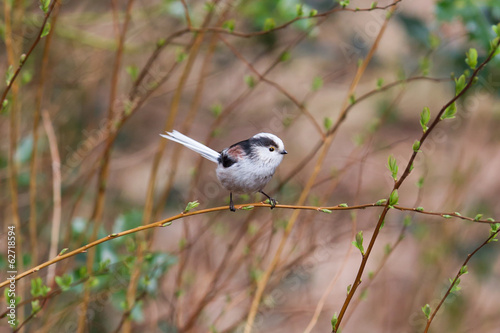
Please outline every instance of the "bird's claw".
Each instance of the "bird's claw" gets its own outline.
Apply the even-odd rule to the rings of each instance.
[[[269,200],[269,204],[272,206],[270,207],[271,209],[275,208],[275,207],[277,203],[277,202],[274,198],[270,198]]]
[[[236,210],[232,201],[229,206],[230,211],[235,212]]]

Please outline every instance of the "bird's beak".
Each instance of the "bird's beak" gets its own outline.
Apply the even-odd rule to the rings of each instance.
[[[285,154],[287,154],[287,152],[288,151],[284,150],[280,153],[284,155]]]

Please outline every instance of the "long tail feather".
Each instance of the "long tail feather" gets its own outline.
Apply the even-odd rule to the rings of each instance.
[[[213,162],[218,163],[218,159],[220,154],[214,150],[194,140],[175,130],[171,132],[167,132],[167,135],[161,134],[159,135],[169,140],[179,143],[201,155],[203,157]]]

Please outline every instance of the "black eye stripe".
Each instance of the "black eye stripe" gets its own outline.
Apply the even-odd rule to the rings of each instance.
[[[250,139],[254,145],[257,145],[265,147],[278,147],[277,143],[273,140],[269,138],[265,137],[257,137],[259,138],[254,138]]]

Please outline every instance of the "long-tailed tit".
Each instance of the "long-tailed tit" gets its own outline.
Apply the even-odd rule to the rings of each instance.
[[[281,139],[272,134],[266,133],[260,133],[255,135],[251,138],[234,144],[228,148],[224,149],[220,153],[174,130],[173,132],[167,132],[167,135],[160,134],[162,137],[181,144],[199,154],[203,157],[218,164],[216,174],[220,182],[224,188],[230,191],[230,210],[234,212],[235,210],[232,198],[232,193],[249,193],[260,192],[268,198],[271,205],[271,210],[276,204],[276,200],[272,198],[262,191],[265,185],[269,182],[278,166],[287,152]]]

